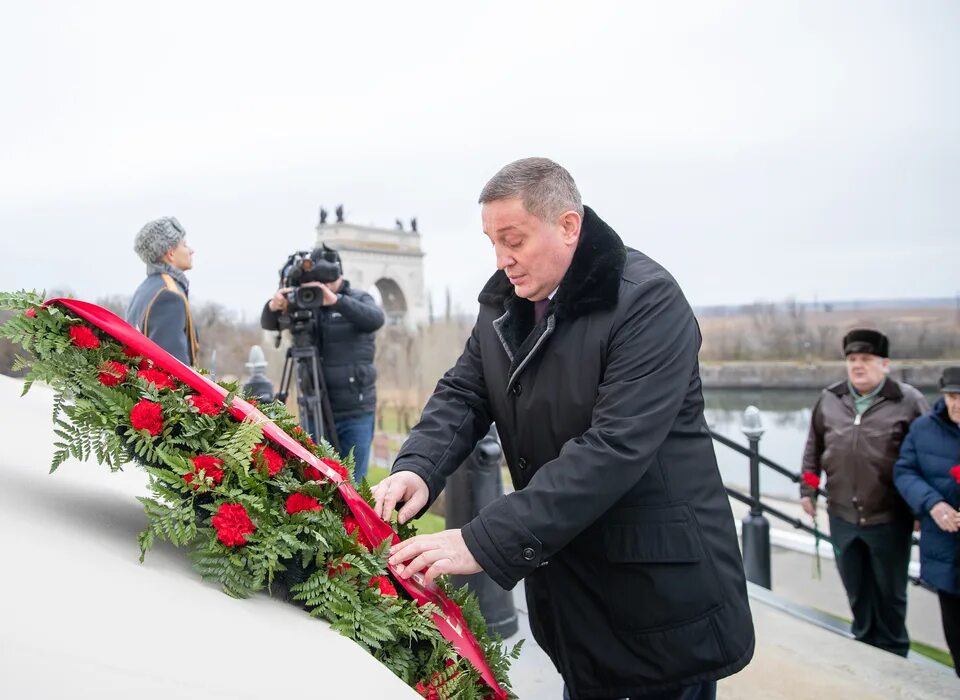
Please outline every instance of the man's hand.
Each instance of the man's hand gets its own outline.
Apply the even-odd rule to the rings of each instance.
[[[389,521],[393,511],[398,503],[405,504],[399,509],[398,519],[400,524],[404,524],[417,514],[426,504],[429,498],[429,488],[421,477],[410,471],[402,471],[391,475],[375,486],[372,491],[375,501],[375,512],[385,521]]]
[[[269,301],[268,306],[271,311],[278,312],[285,312],[288,307],[288,301],[286,295],[292,290],[289,288],[279,288],[277,291]]]
[[[810,517],[814,519],[816,518],[816,503],[809,497],[802,497],[800,500],[800,504],[804,512]]]
[[[930,515],[941,530],[953,533],[960,531],[960,514],[945,501],[940,501],[931,508]]]
[[[416,536],[391,547],[389,563],[394,566],[398,575],[406,580],[418,572],[425,570],[424,576],[429,584],[438,576],[445,574],[471,574],[481,572],[481,568],[465,544],[462,533],[459,529],[451,529],[434,534]]]
[[[338,298],[336,293],[326,284],[320,284],[321,289],[323,296],[323,306],[330,306],[336,304]]]

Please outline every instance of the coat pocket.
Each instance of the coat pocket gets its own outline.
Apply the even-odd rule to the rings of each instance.
[[[721,602],[713,566],[709,556],[705,553],[696,516],[687,504],[657,508],[631,508],[615,512],[603,529],[605,555],[608,564],[603,586],[612,601],[616,601],[617,614],[612,616],[613,623],[621,629],[646,630],[676,626],[704,615]]]

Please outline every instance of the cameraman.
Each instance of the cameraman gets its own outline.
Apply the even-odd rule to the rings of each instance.
[[[353,447],[355,466],[354,479],[359,483],[367,473],[370,449],[373,437],[376,402],[375,382],[376,378],[374,333],[384,324],[384,313],[369,294],[351,288],[341,274],[331,282],[305,281],[298,288],[317,287],[322,294],[322,306],[316,310],[316,331],[313,337],[321,360],[321,367],[341,452],[345,456]],[[288,295],[293,291],[293,287],[281,287],[265,305],[261,318],[261,327],[266,330],[281,330],[281,318],[289,309]],[[318,432],[318,426],[304,425],[312,432]]]

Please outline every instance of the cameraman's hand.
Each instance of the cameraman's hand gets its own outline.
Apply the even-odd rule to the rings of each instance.
[[[327,284],[321,284],[321,287],[323,295],[323,306],[330,306],[336,304],[338,299],[337,294],[331,290]]]
[[[394,509],[398,504],[403,504],[399,510],[398,519],[401,524],[405,523],[418,513],[426,504],[429,498],[429,488],[422,478],[410,471],[402,471],[391,475],[375,486],[372,491],[375,501],[375,512],[384,520],[389,522]]]
[[[286,312],[288,307],[288,301],[286,295],[292,290],[289,288],[280,288],[277,291],[269,301],[268,306],[271,311],[278,312]]]

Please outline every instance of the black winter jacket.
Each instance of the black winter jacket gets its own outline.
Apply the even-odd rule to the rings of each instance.
[[[480,294],[480,314],[461,358],[442,379],[392,469],[414,471],[428,482],[431,501],[495,420],[516,491],[489,504],[462,530],[466,544],[485,572],[506,589],[524,579],[534,637],[552,658],[574,698],[624,697],[723,677],[744,668],[753,654],[754,634],[734,522],[705,423],[698,365],[699,330],[687,301],[669,273],[642,253],[626,248],[615,232],[587,208],[575,257],[543,319],[535,325],[532,302],[516,297],[505,275],[497,271]]]
[[[323,374],[334,420],[339,420],[374,413],[376,406],[375,382],[376,378],[374,333],[384,324],[384,314],[370,294],[350,288],[349,282],[345,280],[340,290],[340,297],[336,304],[318,309],[315,340],[322,363]],[[280,314],[269,309],[269,302],[264,307],[261,318],[261,326],[267,330],[277,330]]]

